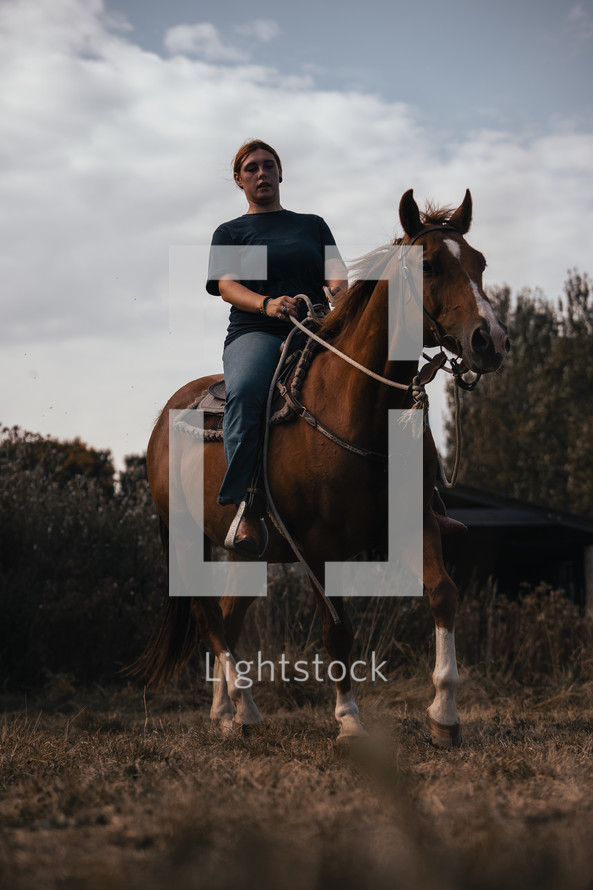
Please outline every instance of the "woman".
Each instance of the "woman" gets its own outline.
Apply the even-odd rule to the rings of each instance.
[[[263,418],[269,387],[279,359],[281,344],[293,327],[288,315],[304,316],[306,309],[296,295],[304,292],[315,303],[327,303],[323,290],[325,284],[334,298],[347,287],[346,271],[335,246],[335,241],[326,223],[318,216],[294,213],[281,207],[279,189],[282,178],[282,165],[277,152],[265,142],[253,139],[239,148],[233,167],[235,183],[244,193],[249,207],[246,214],[219,226],[213,235],[210,256],[207,290],[231,305],[229,325],[223,351],[223,364],[227,398],[223,426],[227,470],[218,497],[219,505],[235,504],[238,508],[224,546],[247,556],[261,556],[268,541],[262,514],[247,496],[255,467]],[[326,246],[334,255],[326,264]],[[326,280],[326,268],[331,270]]]

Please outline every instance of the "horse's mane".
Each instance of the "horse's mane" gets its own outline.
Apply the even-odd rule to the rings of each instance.
[[[424,226],[444,224],[449,222],[454,212],[454,208],[448,207],[449,206],[440,207],[434,204],[430,201],[427,201],[424,210],[421,214],[421,220]]]
[[[385,267],[392,257],[392,247],[402,244],[402,238],[396,238],[391,244],[383,245],[347,264],[349,273],[354,280],[333,311],[327,315],[319,331],[321,337],[332,338],[358,319],[364,310]],[[428,201],[421,215],[421,221],[424,226],[445,224],[449,221],[454,211],[452,207],[440,207]]]
[[[339,301],[335,309],[326,316],[319,331],[321,337],[333,337],[357,319],[365,308],[386,264],[391,257],[391,245],[383,245],[348,264],[349,273],[354,277],[354,281]]]

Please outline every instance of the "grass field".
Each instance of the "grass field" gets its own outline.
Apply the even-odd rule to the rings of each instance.
[[[593,886],[593,682],[548,682],[540,688],[493,680],[473,668],[462,670],[458,700],[463,724],[463,747],[452,751],[437,751],[422,740],[423,713],[431,699],[430,666],[360,693],[359,700],[370,740],[345,750],[336,746],[330,687],[299,704],[287,700],[274,684],[262,684],[254,693],[266,720],[247,737],[219,738],[209,730],[207,687],[191,692],[186,681],[166,692],[145,695],[138,687],[80,690],[59,676],[34,700],[5,696],[0,731],[0,881],[1,887],[82,890],[152,888],[263,888],[441,888],[560,888],[574,890]]]

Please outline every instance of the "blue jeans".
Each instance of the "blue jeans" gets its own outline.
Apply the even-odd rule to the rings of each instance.
[[[238,504],[244,499],[254,471],[269,388],[280,357],[280,348],[283,338],[269,333],[254,331],[240,335],[224,348],[223,365],[226,388],[226,404],[223,425],[224,445],[227,469],[218,497],[218,504]]]

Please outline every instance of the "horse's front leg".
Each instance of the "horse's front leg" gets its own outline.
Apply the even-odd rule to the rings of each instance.
[[[224,733],[232,731],[235,712],[233,705],[228,692],[224,669],[224,664],[216,656],[214,664],[214,669],[208,680],[212,682],[212,702],[210,712],[210,718],[213,728],[219,729]]]
[[[251,689],[244,677],[240,676],[232,649],[238,637],[245,610],[253,599],[229,596],[237,582],[234,566],[231,560],[225,593],[221,600],[211,597],[192,597],[192,612],[198,627],[200,638],[206,643],[216,660],[212,679],[213,685],[213,701],[211,717],[225,733],[239,727],[261,722],[262,718],[253,700]],[[193,548],[194,543],[191,537],[178,535],[175,539],[170,556],[175,559],[180,577],[187,592],[191,591],[195,584]],[[204,551],[207,558],[210,554],[210,544],[206,541]],[[228,617],[236,613],[238,621]],[[240,602],[237,608],[233,609],[234,602]],[[240,604],[243,598],[244,606]]]
[[[454,625],[457,602],[457,588],[445,570],[442,556],[441,537],[437,518],[428,510],[424,516],[424,584],[429,596],[431,611],[435,621],[436,643],[436,653],[434,673],[432,677],[436,692],[434,700],[427,711],[426,732],[427,738],[434,744],[440,747],[458,746],[461,742],[460,720],[455,701],[455,696],[459,681],[456,658]]]
[[[337,738],[337,742],[346,742],[366,735],[359,716],[359,710],[353,695],[350,670],[351,666],[350,654],[352,649],[353,637],[352,625],[345,611],[342,599],[332,598],[332,602],[340,618],[340,625],[335,623],[325,603],[316,590],[318,604],[322,617],[324,645],[332,660],[340,665],[340,679],[336,680],[336,697],[335,716],[340,728]]]
[[[226,660],[219,655],[216,659],[212,678],[213,686],[213,694],[210,718],[214,726],[225,732],[233,730],[237,724],[250,725],[261,721],[261,716],[253,699],[251,686],[245,686],[245,680],[242,681],[242,694],[233,702],[228,689]],[[224,626],[224,635],[230,651],[233,652],[238,641],[248,607],[253,603],[253,598],[233,596],[228,583],[225,594],[220,603]]]
[[[359,716],[359,710],[352,691],[350,683],[346,684],[337,681],[336,698],[335,717],[340,726],[340,730],[337,737],[337,742],[345,742],[368,735],[362,725]]]
[[[208,646],[216,660],[212,679],[213,683],[213,700],[210,717],[224,733],[238,728],[261,722],[262,718],[253,699],[251,691],[251,684],[243,673],[239,670],[229,642],[226,637],[225,628],[221,607],[215,598],[195,598],[192,602],[194,617],[198,625],[200,636]]]
[[[213,727],[226,734],[241,728],[262,722],[262,718],[253,698],[250,683],[237,669],[237,661],[228,649],[216,657],[212,678],[213,686],[213,696],[210,717]]]

